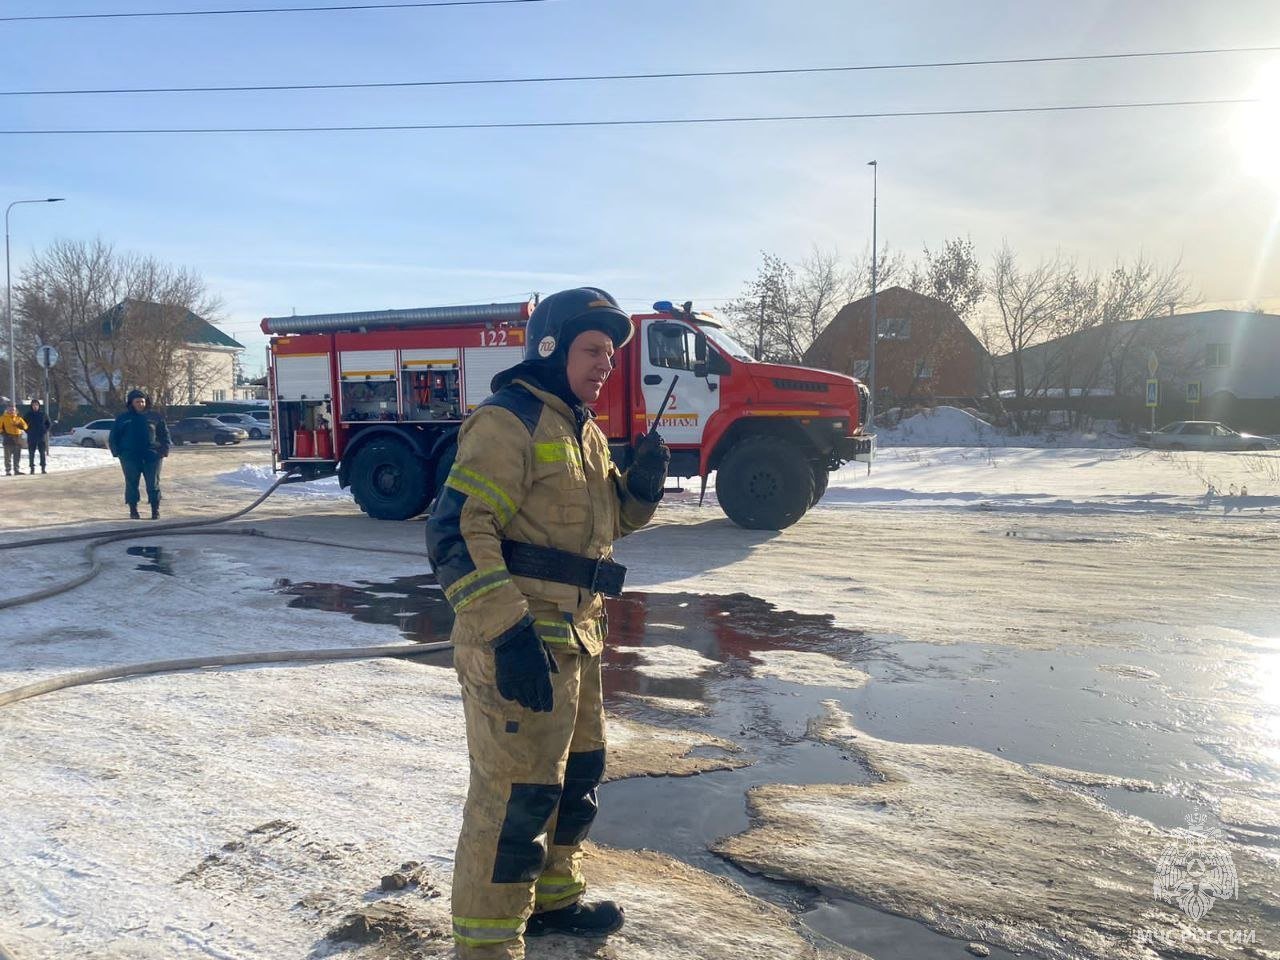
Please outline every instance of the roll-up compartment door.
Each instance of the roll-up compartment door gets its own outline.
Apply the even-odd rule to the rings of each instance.
[[[420,367],[458,365],[459,359],[459,349],[437,348],[439,349],[409,349],[401,350],[401,365],[406,368],[416,368]]]
[[[464,382],[464,402],[467,413],[475,409],[491,392],[490,383],[494,375],[519,363],[523,356],[523,347],[479,347],[463,349]]]
[[[277,355],[275,361],[277,397],[282,401],[321,400],[329,397],[332,389],[330,377],[330,354]]]
[[[367,350],[351,351],[343,350],[340,354],[340,372],[343,380],[387,380],[396,378],[396,358],[394,350]]]

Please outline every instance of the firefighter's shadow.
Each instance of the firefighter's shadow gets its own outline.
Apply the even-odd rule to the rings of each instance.
[[[779,531],[743,529],[726,518],[715,518],[696,523],[656,523],[616,542],[614,548],[615,559],[629,567],[626,583],[627,589],[637,589],[696,575],[741,561],[761,547],[780,535]]]

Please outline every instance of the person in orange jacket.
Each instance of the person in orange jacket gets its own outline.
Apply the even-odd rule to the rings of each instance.
[[[10,402],[7,406],[3,415],[0,415],[0,432],[3,438],[3,447],[6,477],[11,474],[21,475],[20,465],[21,459],[22,441],[27,429],[27,422],[18,414],[16,405]]]

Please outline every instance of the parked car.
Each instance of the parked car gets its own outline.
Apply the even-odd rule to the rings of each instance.
[[[267,438],[270,434],[270,421],[265,422],[247,413],[221,413],[219,414],[211,414],[210,417],[228,425],[239,427],[247,432],[248,438],[254,440]]]
[[[271,413],[269,409],[262,409],[249,411],[248,414],[256,419],[270,424],[271,420]]]
[[[239,426],[224,423],[212,417],[189,417],[169,426],[170,437],[173,445],[179,446],[185,443],[197,443],[203,441],[211,441],[219,445],[231,443],[238,443],[248,438],[248,432]]]
[[[92,447],[109,448],[109,435],[114,422],[114,418],[95,420],[83,426],[73,428],[69,435],[72,444],[84,447]]]
[[[1136,438],[1138,443],[1156,449],[1218,451],[1257,451],[1280,448],[1280,441],[1268,437],[1239,432],[1219,422],[1207,421],[1176,421],[1154,432],[1140,431]]]

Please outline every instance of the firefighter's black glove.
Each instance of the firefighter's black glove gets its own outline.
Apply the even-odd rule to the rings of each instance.
[[[554,658],[534,629],[531,621],[526,621],[507,636],[499,639],[494,646],[497,687],[501,696],[536,712],[551,712],[553,705],[553,691],[549,674],[558,671]]]
[[[655,431],[651,431],[642,438],[637,445],[633,462],[627,473],[627,488],[635,497],[650,503],[655,503],[662,499],[671,453],[663,438]]]

